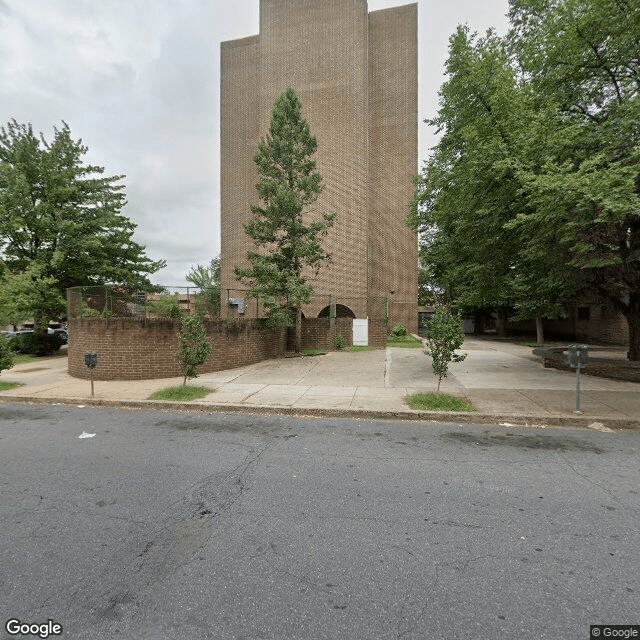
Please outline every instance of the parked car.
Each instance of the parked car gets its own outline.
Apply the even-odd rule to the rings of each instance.
[[[16,331],[10,331],[6,330],[1,332],[4,337],[8,340],[13,340],[16,336],[24,334],[32,333],[35,331],[32,329],[24,329]],[[46,332],[50,335],[58,335],[62,339],[64,343],[68,343],[68,331],[64,328],[48,328]]]
[[[47,332],[49,333],[47,334],[52,334],[60,336],[61,339],[63,339],[64,343],[68,343],[68,333],[66,329],[62,328],[48,328]]]
[[[5,337],[8,340],[12,340],[19,335],[20,335],[28,333],[33,333],[33,329],[22,329],[24,330],[12,331],[3,331],[2,333]]]

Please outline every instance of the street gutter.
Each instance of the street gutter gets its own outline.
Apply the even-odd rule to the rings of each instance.
[[[43,404],[118,408],[130,410],[149,411],[175,411],[197,413],[241,413],[254,416],[290,416],[300,418],[334,418],[380,420],[397,420],[426,423],[493,424],[515,427],[525,427],[539,429],[551,427],[596,428],[599,424],[611,429],[640,431],[640,420],[629,418],[598,418],[575,415],[554,416],[514,414],[483,414],[474,412],[421,411],[410,409],[403,411],[378,411],[351,409],[298,408],[286,406],[274,406],[264,407],[258,406],[205,403],[196,401],[182,402],[143,400],[135,401],[124,401],[90,398],[48,398],[21,396],[12,396],[0,394],[0,404],[18,403],[23,404]]]

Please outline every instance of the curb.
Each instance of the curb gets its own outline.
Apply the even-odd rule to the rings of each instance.
[[[333,418],[356,419],[396,420],[432,423],[487,424],[506,423],[510,426],[535,428],[558,427],[588,428],[592,424],[598,422],[612,429],[627,430],[640,430],[640,421],[632,418],[600,418],[581,416],[544,416],[509,414],[484,414],[469,412],[448,412],[420,411],[408,409],[404,411],[378,411],[351,409],[332,409],[312,408],[306,409],[283,406],[258,406],[204,403],[195,401],[187,402],[156,401],[152,400],[126,401],[86,398],[47,398],[23,396],[9,396],[0,394],[0,404],[48,404],[79,405],[149,411],[176,411],[194,413],[243,413],[247,415],[272,416],[289,416],[301,418]]]

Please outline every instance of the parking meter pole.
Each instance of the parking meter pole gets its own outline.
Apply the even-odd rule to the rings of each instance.
[[[581,367],[585,365],[589,362],[588,348],[587,345],[570,345],[564,353],[567,357],[568,362],[572,368],[576,368],[576,412],[580,414],[580,379]]]
[[[98,355],[94,352],[90,352],[85,354],[85,362],[86,366],[90,369],[91,391],[91,396],[94,397],[94,370],[98,364]]]

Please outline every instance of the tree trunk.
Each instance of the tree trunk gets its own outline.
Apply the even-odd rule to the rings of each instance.
[[[506,337],[507,321],[508,316],[506,312],[499,312],[497,320],[497,331],[499,337]]]
[[[629,331],[629,342],[628,359],[631,361],[640,361],[640,309],[636,310],[633,310],[626,314],[625,315],[628,323]]]
[[[536,319],[536,323],[537,345],[542,347],[544,344],[544,335],[543,318],[539,315]]]
[[[481,335],[483,332],[483,319],[480,314],[474,314],[474,335]]]
[[[42,336],[47,334],[48,320],[42,317],[43,316],[35,311],[33,320],[34,324],[33,327],[34,331],[37,335]]]
[[[301,326],[302,322],[302,312],[300,307],[296,309],[295,316],[295,339],[294,343],[295,347],[295,352],[299,354],[302,350],[302,330]]]

